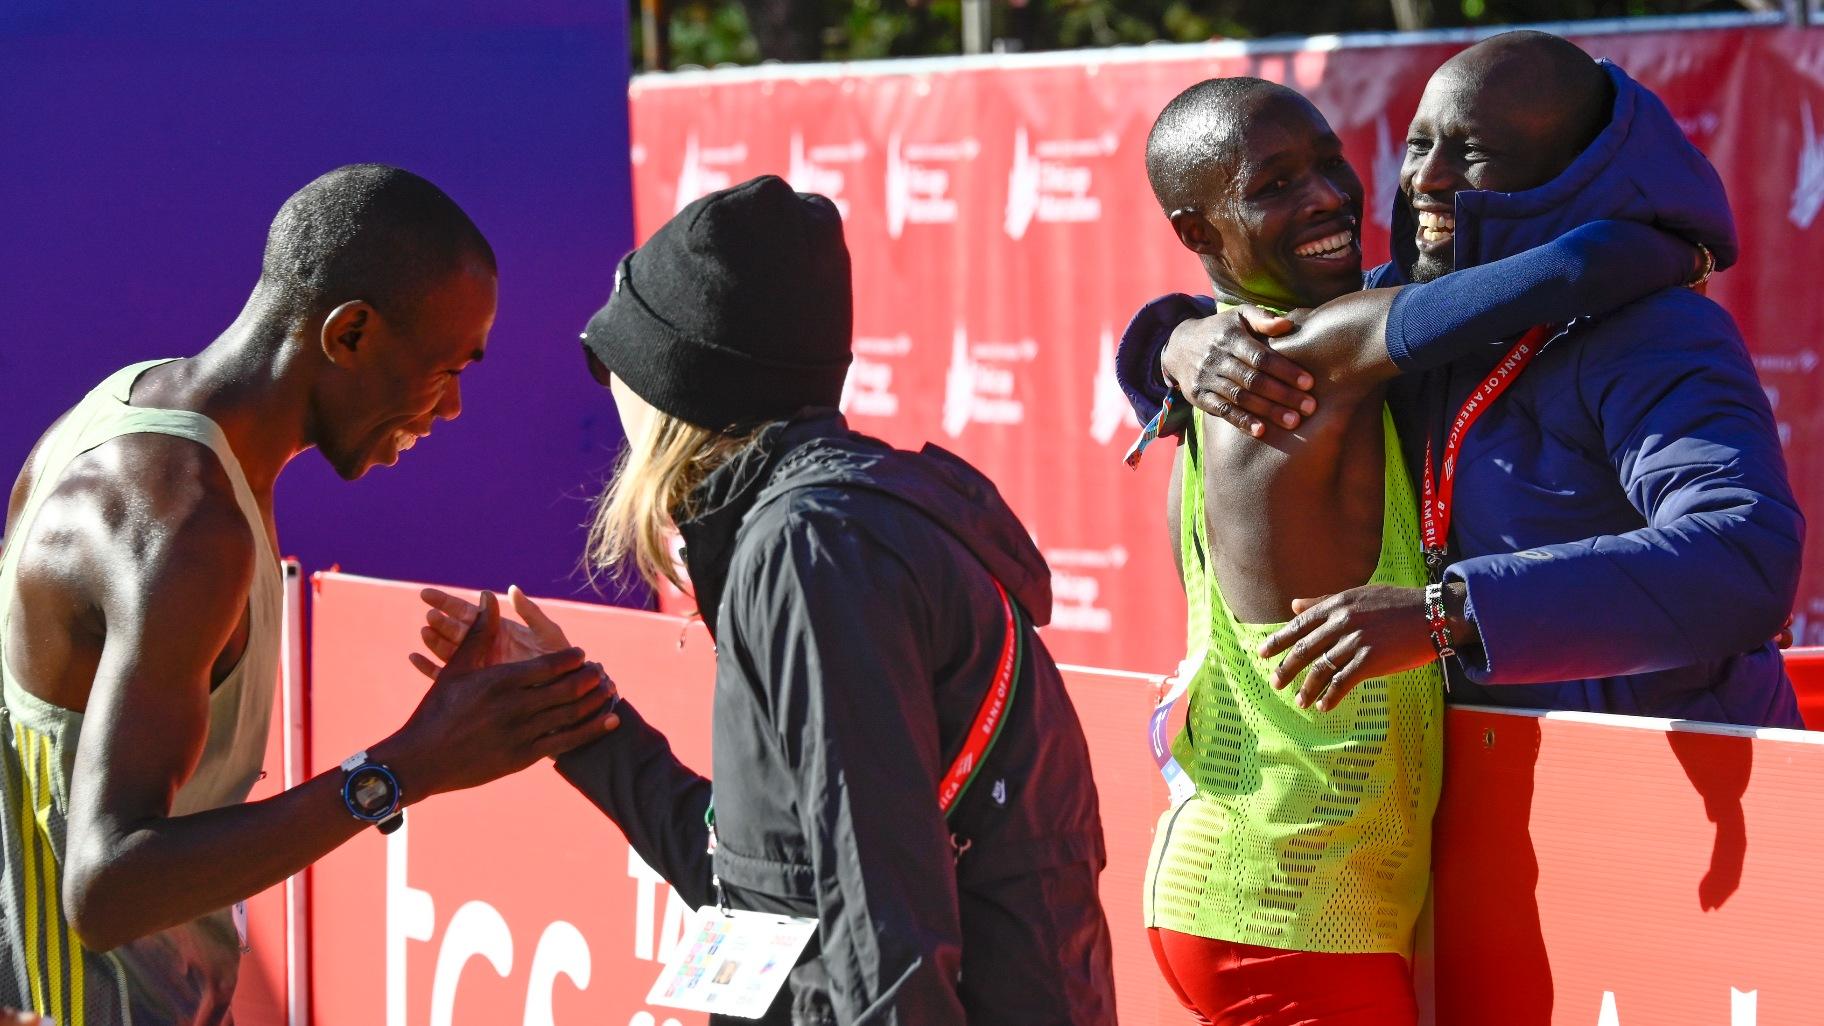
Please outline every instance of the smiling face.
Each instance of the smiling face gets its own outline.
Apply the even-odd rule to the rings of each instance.
[[[405,450],[430,433],[437,420],[452,420],[461,413],[460,375],[471,364],[483,358],[496,310],[496,275],[477,261],[466,261],[461,269],[431,289],[410,309],[388,312],[361,303],[343,304],[324,326],[324,346],[337,370],[327,376],[317,398],[317,446],[343,479],[359,478],[375,465],[394,465]]]
[[[1542,187],[1564,171],[1607,122],[1611,88],[1606,72],[1570,43],[1541,33],[1515,32],[1481,43],[1447,62],[1430,78],[1408,132],[1406,152],[1401,169],[1401,194],[1414,216],[1418,258],[1406,271],[1414,282],[1430,281],[1454,268],[1455,198],[1463,190],[1518,192]]]
[[[1360,289],[1362,255],[1359,238],[1364,187],[1343,153],[1342,144],[1318,110],[1297,94],[1282,91],[1261,95],[1240,120],[1227,145],[1228,159],[1214,163],[1205,176],[1195,215],[1208,223],[1211,237],[1194,246],[1181,215],[1174,219],[1184,243],[1199,252],[1214,285],[1234,298],[1278,309],[1313,306]]]

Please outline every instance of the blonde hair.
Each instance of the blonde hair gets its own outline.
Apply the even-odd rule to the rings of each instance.
[[[696,493],[708,476],[753,443],[765,425],[741,434],[728,434],[698,426],[655,410],[640,438],[631,438],[612,481],[595,504],[584,557],[590,573],[630,568],[655,588],[662,579],[685,591],[689,591],[673,559],[667,538],[678,521],[691,519],[701,511],[695,507]]]

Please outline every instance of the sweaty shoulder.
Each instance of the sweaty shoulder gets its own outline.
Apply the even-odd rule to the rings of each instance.
[[[138,606],[154,591],[167,592],[163,600],[196,602],[204,592],[227,593],[227,606],[238,613],[252,581],[255,541],[224,469],[210,448],[176,436],[142,433],[116,437],[72,460],[52,487],[23,540],[21,586],[61,565],[103,610],[123,604]],[[205,599],[196,608],[202,613],[215,604]]]
[[[75,458],[64,468],[37,467],[36,473],[57,475],[33,519],[8,542],[22,545],[7,631],[8,662],[27,689],[55,705],[84,710],[104,652],[141,653],[177,649],[201,670],[210,668],[239,629],[254,574],[255,536],[236,502],[226,473],[208,447],[169,435],[135,434],[115,438]]]

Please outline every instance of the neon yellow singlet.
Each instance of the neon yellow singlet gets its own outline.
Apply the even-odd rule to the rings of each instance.
[[[1344,953],[1410,952],[1413,928],[1428,886],[1432,818],[1439,792],[1442,762],[1442,679],[1439,664],[1361,683],[1331,713],[1297,708],[1297,681],[1277,692],[1266,682],[1277,660],[1257,657],[1257,645],[1280,626],[1238,623],[1202,555],[1210,550],[1203,496],[1204,417],[1198,413],[1183,467],[1180,546],[1189,613],[1188,655],[1179,673],[1192,673],[1186,727],[1173,742],[1173,752],[1195,785],[1195,794],[1159,819],[1147,876],[1146,924],[1196,936],[1290,950]],[[1386,464],[1381,554],[1370,583],[1417,587],[1425,585],[1414,494],[1390,415],[1383,409]]]

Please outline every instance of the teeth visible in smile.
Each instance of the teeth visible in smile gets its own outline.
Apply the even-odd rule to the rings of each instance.
[[[1419,236],[1422,241],[1431,242],[1441,242],[1454,236],[1454,215],[1428,211],[1418,211]]]
[[[1297,247],[1294,251],[1295,255],[1301,257],[1328,256],[1345,250],[1355,241],[1353,233],[1344,231],[1322,239]]]
[[[413,447],[418,439],[417,435],[408,431],[401,431],[396,434],[395,441],[396,451],[403,452]]]

